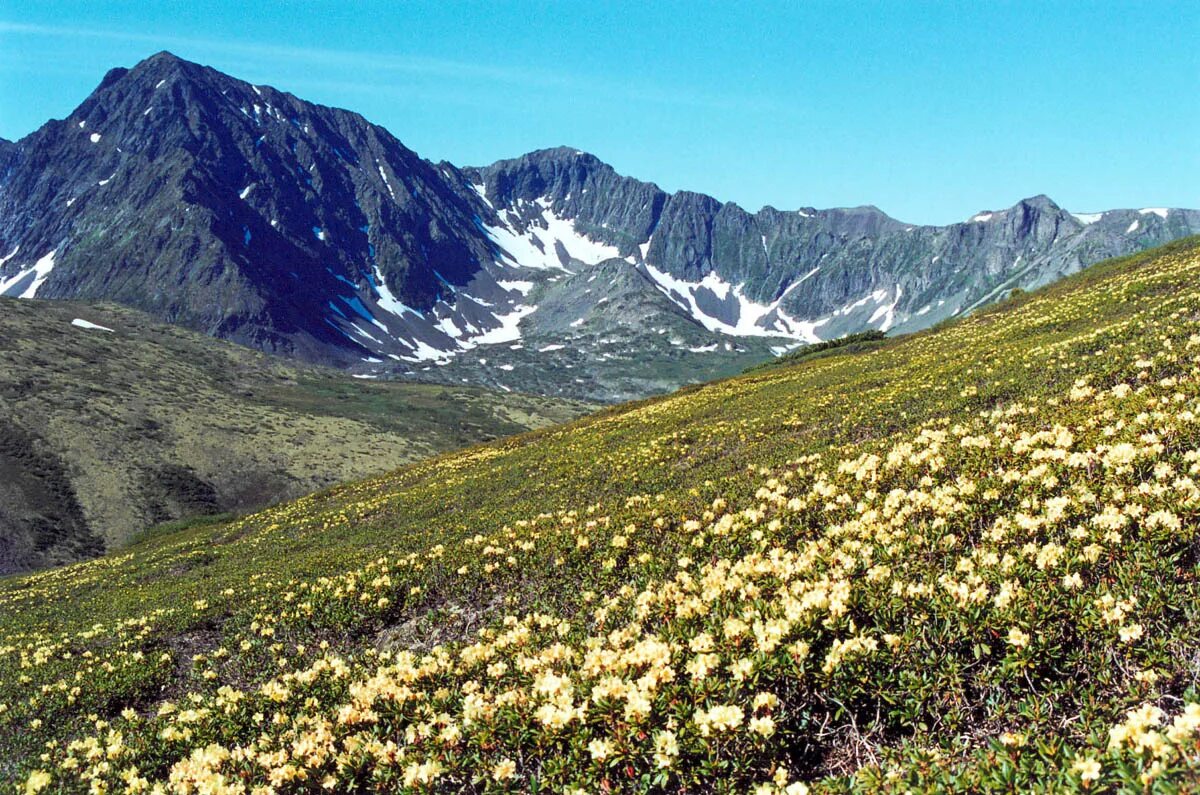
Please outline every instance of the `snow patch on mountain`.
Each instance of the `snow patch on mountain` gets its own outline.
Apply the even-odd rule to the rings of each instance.
[[[376,163],[378,171],[383,181],[391,199],[395,201],[396,197],[390,181],[383,167],[376,158]]]
[[[568,258],[590,265],[619,256],[619,251],[616,247],[594,240],[577,230],[574,219],[563,217],[554,212],[548,199],[538,198],[534,204],[541,209],[537,216],[525,224],[516,213],[506,209],[498,215],[500,224],[482,226],[498,248],[500,264],[536,270],[558,270],[570,272],[559,251],[560,246]],[[473,189],[486,201],[485,188],[481,185],[472,185]]]
[[[27,299],[36,297],[36,293],[54,268],[56,251],[54,249],[36,261],[34,265],[19,272],[8,279],[0,280],[0,296],[23,298]]]
[[[401,358],[419,362],[426,361],[431,361],[438,364],[445,364],[455,352],[435,348],[419,338],[415,338],[411,340],[403,339],[399,340],[412,350],[411,356]]]
[[[391,291],[388,287],[381,271],[375,266],[369,279],[372,287],[376,294],[376,302],[379,307],[401,318],[406,313],[421,318],[421,313],[400,301]]]
[[[517,280],[497,280],[496,284],[502,289],[509,292],[516,291],[526,296],[532,290],[535,285],[533,281]]]
[[[653,239],[653,233],[644,243],[643,243],[638,246],[641,260],[645,260],[650,246]]]
[[[96,330],[106,332],[113,332],[113,329],[93,323],[81,318],[76,318],[71,321],[72,326],[88,330]]]
[[[902,288],[897,284],[894,299],[891,304],[883,305],[876,309],[869,319],[867,323],[872,324],[882,319],[883,321],[879,328],[880,331],[886,332],[894,325],[895,315],[895,309],[900,300],[902,293]]]
[[[809,342],[820,342],[814,330],[825,322],[792,319],[780,308],[783,301],[800,282],[794,283],[770,304],[765,305],[755,302],[744,294],[742,285],[731,285],[713,271],[697,282],[687,282],[644,262],[642,267],[659,290],[683,309],[708,330],[732,336],[770,336],[789,337]],[[704,307],[712,305],[710,297],[720,303],[722,318],[712,314]]]
[[[513,342],[521,338],[521,333],[519,328],[520,320],[537,310],[537,305],[517,306],[512,312],[505,314],[492,316],[499,322],[500,326],[464,341],[464,347],[507,342]]]

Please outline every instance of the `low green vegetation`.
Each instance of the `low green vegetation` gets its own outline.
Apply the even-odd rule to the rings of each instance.
[[[758,792],[1189,792],[1200,785],[1200,244],[1196,239],[1108,264],[938,331],[915,334],[853,356],[823,356],[592,415],[566,425],[451,453],[220,524],[155,536],[117,555],[0,583],[0,776],[27,792]]]
[[[805,345],[771,360],[756,365],[746,369],[746,374],[772,368],[790,366],[834,351],[838,353],[858,353],[873,349],[888,338],[884,332],[872,329],[867,331],[846,335],[836,339]]]
[[[146,528],[184,517],[254,509],[339,482],[385,471],[432,454],[560,422],[590,410],[588,404],[463,387],[377,382],[284,361],[149,319],[138,312],[116,306],[0,299],[0,573],[69,562],[118,548]]]
[[[133,547],[158,537],[177,534],[181,531],[228,523],[236,519],[235,514],[227,513],[212,514],[188,517],[166,522],[147,528],[132,535],[125,543],[125,547]]]

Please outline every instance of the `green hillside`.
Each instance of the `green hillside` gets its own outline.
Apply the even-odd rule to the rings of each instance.
[[[133,535],[159,523],[190,516],[253,509],[339,482],[383,472],[435,453],[567,420],[590,408],[584,404],[468,388],[369,382],[328,370],[291,363],[155,321],[135,311],[114,306],[0,299],[0,573],[70,562],[122,546]]]
[[[721,382],[427,461],[221,524],[153,538],[114,556],[0,583],[0,774],[25,791],[321,792],[464,791],[626,792],[1193,791],[1200,787],[1200,486],[1200,241],[1195,239],[1110,263],[942,329]]]

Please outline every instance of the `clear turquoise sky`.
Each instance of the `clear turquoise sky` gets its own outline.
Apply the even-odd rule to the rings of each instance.
[[[753,3],[644,0],[640,2],[487,3],[413,2],[275,4],[197,0],[185,3],[0,1],[0,137],[20,138],[48,119],[67,116],[112,65],[129,65],[161,49],[312,100],[360,111],[427,158],[471,166],[561,143],[589,150],[624,172],[673,190],[687,188],[756,208],[874,204],[902,220],[942,224],[1043,192],[1074,211],[1151,206],[1200,206],[1200,2],[816,2]]]

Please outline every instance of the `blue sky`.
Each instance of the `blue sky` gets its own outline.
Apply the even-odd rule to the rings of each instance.
[[[875,205],[908,222],[947,223],[1042,192],[1074,211],[1151,206],[1200,206],[1200,2],[826,2],[738,3],[677,2],[463,3],[440,2],[280,3],[29,2],[0,0],[0,135],[14,140],[51,118],[63,118],[92,90],[109,66],[132,64],[161,49],[312,100],[355,110],[383,125],[426,158],[471,166],[562,143],[591,151],[623,172],[667,188],[702,191],[751,209]]]

